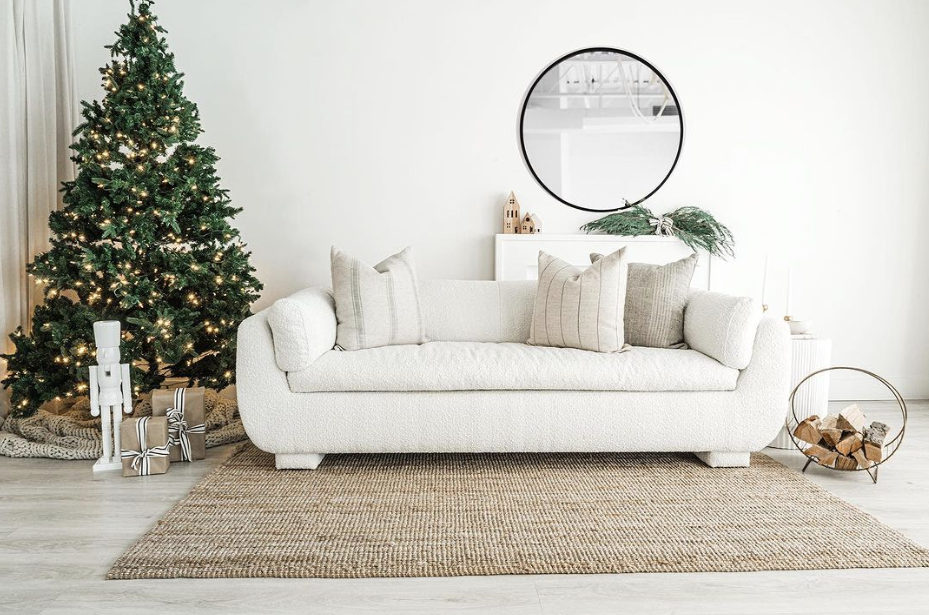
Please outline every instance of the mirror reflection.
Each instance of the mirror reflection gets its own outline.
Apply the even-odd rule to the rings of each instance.
[[[643,201],[661,186],[674,168],[682,145],[683,124],[677,97],[662,75],[647,62],[630,53],[612,49],[599,48],[580,51],[558,60],[542,73],[530,90],[524,103],[520,125],[523,154],[536,179],[554,196],[570,206],[593,211],[611,211],[622,207],[625,201],[636,203]]]

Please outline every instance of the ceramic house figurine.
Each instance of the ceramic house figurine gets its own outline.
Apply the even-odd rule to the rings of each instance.
[[[522,220],[520,228],[520,233],[525,234],[537,234],[541,232],[541,228],[540,221],[537,215],[527,213]]]
[[[503,218],[503,234],[513,234],[520,233],[520,206],[513,192],[510,192],[504,207]]]

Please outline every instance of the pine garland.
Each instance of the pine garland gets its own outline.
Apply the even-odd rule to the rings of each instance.
[[[697,207],[684,206],[662,216],[655,215],[651,210],[640,205],[632,205],[628,208],[583,225],[580,229],[588,233],[597,232],[613,235],[628,236],[659,235],[676,237],[695,251],[702,249],[711,254],[725,259],[734,256],[734,237],[729,229],[708,212]]]

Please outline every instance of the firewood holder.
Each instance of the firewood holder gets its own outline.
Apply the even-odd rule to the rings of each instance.
[[[907,421],[907,407],[905,401],[897,389],[885,379],[879,375],[861,368],[846,366],[836,366],[817,370],[809,374],[799,381],[790,393],[790,411],[786,423],[787,431],[795,447],[808,458],[802,470],[804,473],[813,462],[826,469],[843,472],[855,472],[866,471],[874,483],[877,484],[879,467],[890,459],[897,451],[903,442]],[[820,464],[816,457],[806,454],[804,443],[795,436],[794,432],[801,421],[797,417],[795,405],[795,396],[802,385],[817,375],[827,372],[840,370],[855,372],[869,376],[884,385],[891,393],[898,404],[902,417],[902,421],[900,429],[892,439],[884,444],[885,454],[881,460],[873,463],[869,468],[844,469]]]

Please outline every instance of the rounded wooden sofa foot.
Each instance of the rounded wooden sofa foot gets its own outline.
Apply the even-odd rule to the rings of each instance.
[[[710,467],[749,467],[750,463],[750,452],[695,452],[696,457]]]
[[[314,470],[318,468],[325,455],[321,454],[307,453],[309,454],[275,454],[275,465],[278,470],[287,469],[307,469]]]

